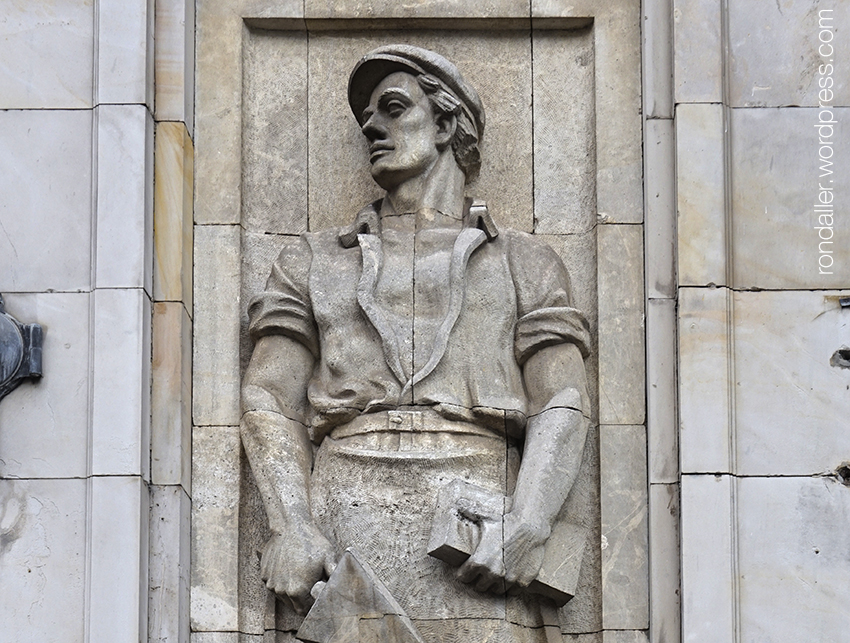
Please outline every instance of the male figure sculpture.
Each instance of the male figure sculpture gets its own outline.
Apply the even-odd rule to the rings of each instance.
[[[465,186],[476,177],[485,118],[481,99],[452,63],[436,53],[410,46],[392,45],[376,49],[360,60],[349,78],[349,102],[369,147],[371,175],[387,196],[361,210],[350,228],[307,233],[285,247],[273,267],[265,290],[250,306],[250,333],[256,343],[243,385],[242,439],[267,510],[272,536],[262,552],[261,569],[266,585],[304,614],[312,604],[311,588],[331,574],[344,549],[350,548],[370,566],[428,642],[541,641],[539,599],[523,591],[537,576],[551,529],[576,477],[585,440],[589,407],[584,361],[589,349],[589,333],[583,316],[571,306],[568,276],[559,258],[546,244],[525,233],[497,229],[483,205],[464,198]],[[458,568],[428,556],[428,539],[440,491],[458,480],[489,490],[504,500],[497,538],[480,538],[471,556]],[[484,519],[471,508],[457,507],[457,517],[474,525]]]

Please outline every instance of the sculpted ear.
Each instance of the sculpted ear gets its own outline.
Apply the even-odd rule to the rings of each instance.
[[[436,117],[437,131],[436,141],[438,149],[442,150],[449,146],[454,137],[457,126],[457,117],[453,114],[441,114]]]

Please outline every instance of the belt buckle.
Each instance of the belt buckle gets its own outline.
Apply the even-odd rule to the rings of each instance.
[[[415,433],[424,431],[424,414],[419,411],[404,411],[394,410],[388,412],[387,417],[389,431]]]

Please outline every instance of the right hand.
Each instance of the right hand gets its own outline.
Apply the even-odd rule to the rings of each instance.
[[[291,533],[273,535],[261,550],[261,575],[268,588],[290,603],[296,612],[301,615],[305,615],[315,601],[310,592],[316,583],[332,574],[336,566],[336,558],[334,550],[330,543],[314,525],[307,525]]]

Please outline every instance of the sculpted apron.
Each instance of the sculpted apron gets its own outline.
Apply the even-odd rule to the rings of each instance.
[[[456,580],[454,567],[427,555],[430,528],[439,490],[450,481],[461,479],[503,494],[512,489],[520,459],[514,447],[508,447],[503,437],[480,434],[480,428],[466,434],[435,430],[434,425],[442,420],[451,431],[460,424],[432,417],[427,411],[408,413],[414,424],[424,416],[431,428],[395,431],[374,427],[386,421],[387,413],[375,413],[371,426],[362,431],[341,427],[322,442],[316,455],[311,486],[315,522],[341,553],[350,546],[365,560],[405,611],[427,643],[546,642],[538,603],[523,596],[509,597],[477,592],[474,587]]]

